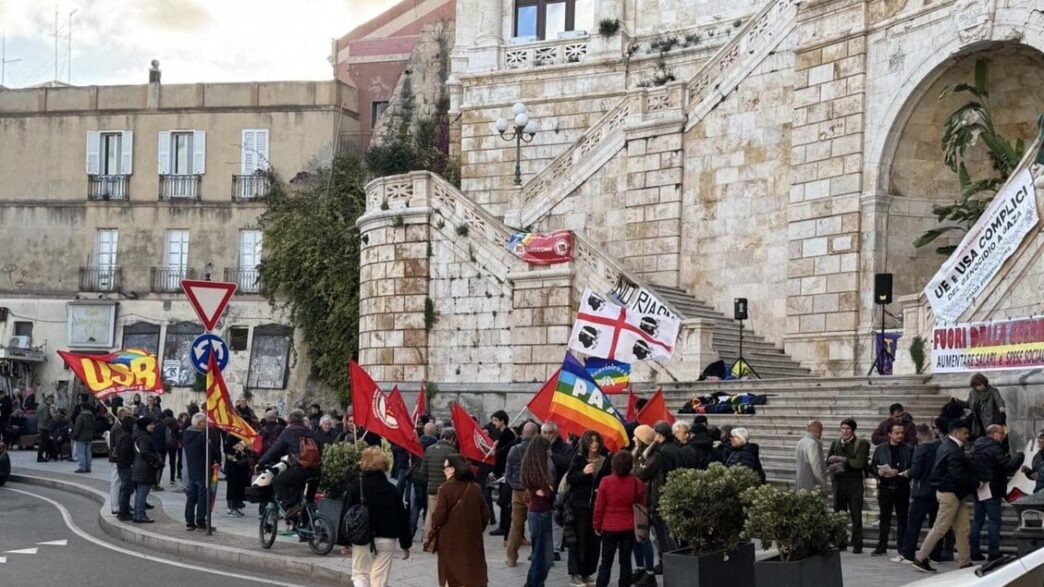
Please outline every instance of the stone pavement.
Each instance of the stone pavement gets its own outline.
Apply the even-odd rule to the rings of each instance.
[[[273,567],[287,569],[298,566],[295,572],[329,584],[332,578],[347,584],[350,573],[350,556],[339,555],[337,547],[330,555],[323,557],[312,554],[306,544],[299,543],[295,537],[280,537],[270,551],[264,551],[257,542],[258,525],[256,505],[248,504],[248,515],[244,517],[225,516],[224,486],[222,482],[212,521],[217,530],[211,538],[198,531],[188,532],[184,530],[183,515],[185,496],[167,485],[164,491],[150,494],[150,502],[159,507],[152,511],[157,523],[146,526],[119,523],[112,518],[107,505],[102,505],[100,519],[107,532],[122,531],[117,537],[142,543],[161,550],[192,556],[187,548],[178,548],[175,542],[202,546],[213,559],[232,566],[249,567],[253,565],[248,557],[272,558]],[[73,474],[76,464],[71,462],[35,463],[35,451],[11,451],[14,473],[45,478],[92,490],[95,495],[108,492],[110,465],[104,458],[94,460],[91,475]],[[883,585],[902,585],[922,577],[908,566],[892,563],[886,559],[842,553],[846,587],[879,587]],[[408,560],[396,559],[392,569],[392,586],[397,587],[430,587],[436,583],[436,562],[434,556],[423,552],[417,543]],[[506,568],[502,539],[486,536],[485,552],[491,586],[523,585],[528,566],[525,562],[527,548],[523,549],[519,567]],[[565,561],[553,566],[547,582],[549,586],[565,586],[569,584]],[[941,571],[954,570],[955,564],[940,564]],[[147,539],[141,539],[141,533],[148,534]]]

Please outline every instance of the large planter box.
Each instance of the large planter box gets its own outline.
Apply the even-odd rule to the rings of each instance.
[[[332,522],[334,529],[334,543],[343,545],[339,535],[343,510],[343,499],[324,499],[318,502],[318,510],[319,514],[327,518]]]
[[[826,587],[843,586],[843,577],[839,551],[830,554],[814,556],[797,561],[783,562],[776,559],[759,561],[754,564],[755,578],[755,586],[760,587]]]
[[[731,552],[726,561],[724,551],[697,556],[692,555],[691,547],[663,554],[663,587],[716,587],[724,585],[749,586],[755,585],[754,563],[755,559],[755,548],[752,543],[748,543]],[[826,587],[824,584],[816,587]]]

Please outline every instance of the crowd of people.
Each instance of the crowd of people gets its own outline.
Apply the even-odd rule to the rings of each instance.
[[[839,438],[832,442],[824,458],[821,440],[824,426],[817,419],[810,422],[796,449],[796,489],[832,491],[835,511],[851,514],[853,553],[862,553],[865,478],[877,479],[877,499],[880,512],[877,542],[871,556],[886,556],[895,515],[895,563],[910,563],[917,571],[936,572],[931,562],[953,561],[955,548],[960,569],[973,565],[973,561],[995,560],[1001,557],[1000,542],[1002,502],[1007,496],[1008,479],[1020,470],[1035,482],[1035,492],[1044,491],[1044,458],[1039,451],[1027,466],[1023,452],[1012,453],[1008,445],[1005,403],[999,391],[980,373],[971,378],[968,399],[952,398],[932,424],[916,424],[900,403],[893,404],[868,441],[857,436],[857,422],[849,418],[841,421]],[[918,549],[918,539],[926,520],[930,530]],[[1044,448],[1044,431],[1037,436],[1038,448]],[[985,527],[987,539],[984,553],[981,536]]]
[[[290,412],[285,420],[271,407],[260,417],[240,398],[234,409],[260,433],[262,451],[213,428],[209,439],[204,431],[204,416],[194,404],[176,418],[155,395],[123,404],[117,396],[101,404],[85,393],[67,425],[79,471],[91,471],[91,443],[97,430],[108,428],[114,514],[120,519],[149,524],[147,497],[152,490],[163,490],[164,470],[171,485],[186,493],[185,530],[206,529],[215,494],[207,495],[206,477],[218,466],[225,472],[227,516],[242,516],[252,473],[289,455],[291,466],[273,481],[274,494],[292,521],[300,506],[300,491],[321,473],[314,454],[337,442],[362,440],[372,447],[362,452],[359,476],[350,480],[344,508],[363,503],[369,508],[373,540],[367,547],[351,546],[353,583],[380,587],[387,584],[394,553],[400,549],[407,558],[416,538],[438,557],[439,585],[476,587],[488,584],[483,534],[502,537],[507,566],[517,567],[522,547],[530,546],[526,587],[542,587],[552,566],[565,559],[572,587],[607,586],[615,565],[620,586],[654,587],[664,553],[679,547],[659,512],[659,499],[668,475],[676,469],[707,469],[711,463],[750,468],[765,482],[759,447],[747,428],[710,425],[705,414],[686,421],[627,424],[630,446],[611,453],[598,431],[563,438],[554,422],[525,421],[515,427],[504,410],[493,413],[484,428],[493,441],[491,465],[462,457],[451,421],[421,416],[416,427],[424,453],[420,458],[393,446],[390,460],[379,437],[354,425],[351,412],[325,414],[318,404]],[[839,422],[839,436],[823,451],[823,423],[813,419],[796,447],[795,489],[819,491],[832,498],[835,510],[851,515],[851,552],[862,553],[865,479],[875,478],[880,514],[874,556],[885,556],[894,541],[895,561],[932,573],[931,561],[958,560],[961,567],[1000,556],[1001,505],[1009,477],[1020,469],[1044,491],[1044,459],[1039,452],[1030,464],[1007,447],[1004,398],[982,375],[974,376],[968,398],[951,400],[931,426],[916,421],[896,402],[868,439],[859,436],[859,423],[849,417]],[[636,539],[635,510],[648,512],[649,539]],[[55,458],[54,443],[41,447],[40,460]],[[917,547],[926,520],[930,531]],[[985,549],[979,536],[986,529]],[[1037,440],[1044,449],[1044,431]]]

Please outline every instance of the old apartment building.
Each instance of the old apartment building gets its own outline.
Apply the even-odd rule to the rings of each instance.
[[[265,245],[258,224],[268,167],[285,179],[331,161],[338,133],[358,128],[355,89],[337,81],[163,85],[155,63],[148,85],[0,90],[0,356],[7,387],[68,395],[76,384],[56,353],[57,349],[102,353],[121,348],[143,348],[157,353],[173,395],[166,403],[177,407],[188,402],[196,375],[188,357],[189,344],[203,330],[179,287],[183,278],[235,281],[239,289],[218,329],[233,351],[226,375],[233,397],[248,391],[260,401],[270,403],[302,389],[309,370],[303,353],[295,366],[291,357],[292,328],[260,295],[256,272]]]

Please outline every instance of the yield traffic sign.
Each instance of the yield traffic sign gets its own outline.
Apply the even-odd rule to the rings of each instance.
[[[208,332],[213,330],[237,287],[235,283],[225,282],[217,282],[194,280],[182,280],[182,287],[199,318]]]

